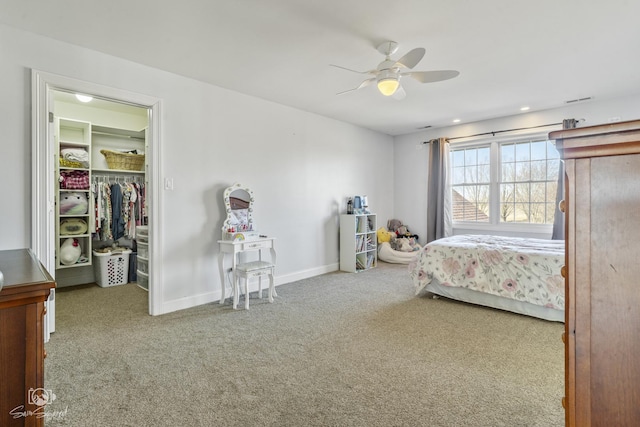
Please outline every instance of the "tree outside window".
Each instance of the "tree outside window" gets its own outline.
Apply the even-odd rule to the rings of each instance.
[[[501,170],[500,189],[500,222],[520,222],[542,224],[552,223],[555,211],[555,200],[557,188],[557,176],[559,168],[559,154],[551,141],[531,141],[515,143],[504,143],[500,145],[500,166]]]

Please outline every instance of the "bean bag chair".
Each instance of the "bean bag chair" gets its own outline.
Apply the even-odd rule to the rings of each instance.
[[[392,248],[390,242],[383,242],[378,245],[378,259],[382,261],[390,263],[403,264],[409,264],[412,259],[420,252],[418,251],[412,251],[408,252],[396,250]]]

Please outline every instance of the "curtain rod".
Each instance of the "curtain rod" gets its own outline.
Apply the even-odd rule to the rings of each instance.
[[[518,128],[488,132],[471,135],[448,138],[444,138],[448,141],[459,139],[490,135],[494,136],[499,133],[511,132],[525,130],[533,129],[552,126],[562,125],[564,123],[560,122],[558,123],[554,123],[542,125],[533,126],[529,127]],[[430,141],[424,141],[423,144],[431,143],[431,139]]]

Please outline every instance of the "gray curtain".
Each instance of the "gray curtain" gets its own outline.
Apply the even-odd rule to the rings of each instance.
[[[563,213],[559,209],[559,202],[564,199],[564,161],[560,161],[557,186],[556,203],[552,236],[552,240],[564,240],[565,236],[565,218]],[[576,119],[565,119],[563,122],[563,129],[571,129],[576,127]]]
[[[449,194],[448,171],[449,156],[448,141],[444,138],[429,140],[429,166],[428,189],[427,214],[427,236],[426,243],[448,236],[450,234],[451,216],[451,198]]]

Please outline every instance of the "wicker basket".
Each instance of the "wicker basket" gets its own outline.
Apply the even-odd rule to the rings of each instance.
[[[82,168],[84,167],[82,163],[78,161],[70,160],[61,157],[60,156],[59,161],[61,167],[74,168]]]
[[[104,155],[109,169],[140,171],[144,167],[145,154],[140,154],[124,153],[110,150],[99,150]]]

